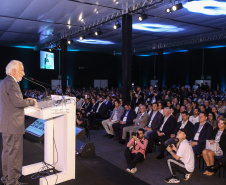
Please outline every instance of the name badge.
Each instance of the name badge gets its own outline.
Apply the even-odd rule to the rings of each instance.
[[[123,120],[125,123],[127,121],[127,117],[124,117]]]
[[[199,140],[199,137],[200,133],[196,133],[194,139],[195,140]]]

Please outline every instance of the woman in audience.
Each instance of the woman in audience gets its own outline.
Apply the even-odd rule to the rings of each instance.
[[[208,115],[208,123],[213,126],[213,128],[214,130],[217,126],[217,121],[214,113],[212,112],[211,111]]]
[[[161,112],[163,116],[163,106],[162,102],[158,102],[158,107],[160,114]]]
[[[171,106],[170,111],[171,109],[171,114],[175,117],[176,117],[177,111],[175,107],[173,106]]]
[[[206,171],[203,174],[210,176],[214,174],[214,159],[215,156],[222,156],[226,155],[226,129],[225,131],[226,125],[226,120],[225,118],[221,118],[218,124],[218,127],[220,128],[215,128],[213,132],[212,139],[210,142],[210,144],[219,143],[219,150],[215,151],[214,151],[207,149],[203,150],[203,157],[206,163],[207,169],[206,167]]]
[[[218,118],[219,114],[218,115],[218,110],[216,106],[213,106],[212,108],[212,112],[215,114],[216,120]]]
[[[179,113],[180,113],[180,109],[181,107],[179,103],[176,105],[176,114]]]

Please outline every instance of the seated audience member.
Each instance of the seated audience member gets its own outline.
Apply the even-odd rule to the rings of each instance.
[[[186,109],[186,108],[183,104],[180,108],[180,114],[179,112],[176,116],[177,123],[178,122],[182,121],[182,114],[181,113],[187,110]]]
[[[204,103],[206,107],[206,110],[205,110],[207,113],[208,115],[211,111],[212,113],[212,108],[210,106],[209,100],[206,100]]]
[[[153,103],[152,110],[153,108],[152,112],[149,117],[147,124],[145,128],[145,139],[149,140],[149,137],[152,132],[157,131],[161,125],[161,122],[163,118],[163,116],[158,110],[158,103]]]
[[[90,99],[91,98],[87,98],[86,101],[85,114],[86,114],[92,110],[93,104]]]
[[[218,145],[219,143],[219,148],[216,152],[216,149],[215,151],[208,149],[203,150],[203,157],[206,163],[206,167],[207,165],[206,171],[202,174],[209,176],[213,175],[216,170],[220,165],[225,164],[226,164],[226,125],[226,120],[225,118],[221,118],[218,124],[218,127],[220,128],[215,128],[213,132],[212,139],[211,137],[210,144],[214,145],[212,144],[216,143]],[[217,156],[223,156],[215,166],[214,164],[214,157]]]
[[[166,179],[165,180],[166,183],[180,183],[180,179],[176,176],[176,172],[178,171],[183,173],[184,175],[184,180],[189,180],[191,176],[193,171],[194,171],[195,165],[194,153],[191,146],[186,138],[187,138],[187,130],[185,129],[180,129],[177,134],[178,144],[175,146],[173,143],[170,147],[170,144],[167,148],[167,150],[172,156],[167,159],[167,163],[171,174],[172,176]]]
[[[163,106],[162,102],[158,102],[158,110],[163,116]]]
[[[177,113],[177,112],[175,107],[173,106],[171,106],[170,110],[171,108],[171,113],[175,118]]]
[[[124,127],[123,130],[122,139],[118,142],[121,144],[125,144],[126,142],[126,140],[127,132],[131,133],[130,134],[130,140],[132,137],[132,132],[136,132],[139,128],[144,128],[146,126],[149,116],[146,112],[146,107],[145,105],[141,105],[140,108],[141,113],[139,113],[135,119],[133,121],[134,124],[130,126]]]
[[[196,107],[193,112],[193,115],[189,117],[189,121],[193,123],[194,126],[195,124],[195,123],[199,122],[199,113],[200,111],[198,107]]]
[[[179,103],[178,103],[175,108],[176,108],[176,114],[177,112],[176,116],[179,112],[180,114],[180,107],[181,107]]]
[[[171,101],[167,100],[167,107],[171,108],[172,104]]]
[[[154,144],[155,140],[159,140],[161,143],[160,147],[159,148],[160,153],[157,157],[157,159],[161,159],[164,158],[164,153],[166,148],[164,144],[165,141],[169,139],[171,134],[172,134],[176,127],[176,122],[177,124],[175,117],[172,116],[170,112],[170,108],[166,107],[164,110],[163,115],[164,113],[164,119],[162,119],[160,127],[157,131],[152,132],[149,138],[148,150],[151,151],[151,149]]]
[[[87,106],[86,114],[87,118],[91,113],[95,112],[96,108],[97,110],[98,104],[94,98],[92,98],[92,103],[91,101],[92,104],[91,111],[89,107],[89,111]]]
[[[82,114],[79,110],[76,115],[77,115],[76,120],[76,125],[84,128],[87,128],[86,122],[82,115]]]
[[[201,153],[205,148],[206,144],[206,140],[211,138],[213,130],[213,128],[207,121],[207,113],[205,112],[200,112],[199,116],[200,122],[196,123],[193,130],[192,139],[190,142],[190,143],[193,148],[193,150],[196,155]]]
[[[213,106],[212,109],[212,111],[215,115],[216,119],[217,119],[219,115],[218,112],[217,107]]]
[[[214,130],[217,126],[217,121],[214,113],[212,112],[211,111],[208,115],[208,122],[211,126],[212,124],[212,126]]]
[[[152,104],[150,102],[148,105],[147,111],[148,115],[150,115],[152,111]]]
[[[206,106],[205,105],[201,105],[200,108],[200,112],[205,112],[206,108]]]
[[[124,152],[125,160],[126,158],[127,167],[126,171],[132,173],[136,173],[137,170],[136,165],[139,162],[143,162],[145,158],[145,151],[148,143],[147,139],[144,138],[144,130],[141,128],[139,128],[137,133],[132,136],[133,138],[128,142],[126,151]]]
[[[107,133],[105,136],[109,136],[107,137],[112,138],[114,137],[114,133],[112,125],[115,123],[120,121],[121,117],[122,116],[124,112],[124,109],[121,105],[120,107],[120,103],[119,100],[115,100],[115,104],[114,109],[112,113],[110,118],[106,120],[102,121],[102,124],[105,129]]]
[[[120,121],[121,122],[115,123],[112,125],[114,132],[116,140],[117,140],[121,139],[121,135],[120,130],[122,133],[123,128],[127,126],[129,126],[133,124],[133,120],[136,116],[136,113],[135,112],[131,107],[129,103],[126,103],[124,106],[125,109]]]
[[[223,105],[223,101],[221,100],[218,101],[218,107],[217,105],[218,111],[219,114],[224,114],[226,111],[226,106]]]
[[[110,95],[109,97],[108,95],[105,102],[104,102],[106,105],[107,110],[110,110],[112,106],[112,103]]]
[[[92,129],[93,125],[93,121],[96,119],[103,119],[105,118],[107,109],[105,104],[103,102],[103,97],[100,97],[98,103],[98,105],[97,105],[95,110],[89,114],[88,119],[89,124],[91,127]]]
[[[194,111],[192,108],[192,107],[191,103],[187,103],[187,109],[189,116],[192,116]]]
[[[61,95],[62,95],[62,88],[61,90],[60,85],[57,85],[57,87],[55,91],[56,94]]]
[[[176,138],[176,136],[177,132],[181,129],[186,129],[187,131],[187,139],[190,140],[191,138],[192,132],[194,128],[194,125],[188,120],[189,116],[188,112],[187,111],[183,111],[185,112],[182,112],[182,120],[181,122],[177,122],[177,124],[176,128],[172,134],[170,135],[170,139],[166,140],[164,144],[166,146],[171,145],[169,144],[173,144],[176,145],[178,141]]]

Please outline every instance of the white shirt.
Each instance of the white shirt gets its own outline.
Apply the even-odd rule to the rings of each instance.
[[[164,117],[164,119],[163,123],[160,128],[159,130],[162,131],[165,124],[168,119],[171,115],[167,116],[169,117]]]
[[[180,114],[177,121],[178,122],[182,121],[182,114],[180,112]]]
[[[99,103],[96,113],[97,112],[98,112],[100,107],[103,102]]]
[[[180,129],[183,129],[186,125],[188,121],[188,119],[184,124],[182,120],[182,123]]]
[[[178,150],[176,154],[177,155],[179,156],[181,161],[184,163],[185,167],[188,172],[193,172],[194,170],[195,164],[194,153],[192,148],[189,142],[186,139],[182,141],[179,146]]]
[[[153,113],[148,126],[150,128],[153,120],[158,111],[154,112],[153,110]]]
[[[193,115],[189,117],[189,121],[193,123],[195,126],[195,123],[199,122],[199,116],[195,117],[193,116],[195,115]]]
[[[224,131],[218,131],[218,133],[217,133],[215,138],[215,142],[219,143],[220,141],[221,136],[223,132]]]

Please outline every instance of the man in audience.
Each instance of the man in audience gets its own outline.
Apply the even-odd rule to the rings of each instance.
[[[187,110],[186,109],[186,108],[183,104],[180,108],[180,114],[179,112],[176,116],[177,123],[178,122],[182,121],[182,114],[181,113]]]
[[[192,108],[192,107],[191,103],[187,103],[187,109],[189,116],[192,116],[194,111]]]
[[[121,144],[125,144],[126,142],[126,140],[127,132],[131,133],[130,134],[130,140],[132,137],[132,132],[136,132],[139,128],[144,128],[147,123],[149,116],[146,112],[146,107],[143,105],[141,105],[140,108],[141,113],[139,113],[135,119],[133,121],[134,124],[130,126],[124,127],[123,130],[122,139],[118,142]]]
[[[112,125],[114,132],[116,140],[117,140],[121,139],[121,135],[120,130],[122,133],[123,128],[129,126],[133,124],[133,120],[136,116],[136,115],[135,111],[131,108],[130,103],[125,103],[124,107],[125,109],[125,110],[121,118],[120,122],[116,123],[115,123]]]
[[[98,104],[94,98],[92,98],[92,107],[90,111],[86,110],[86,115],[87,117],[94,112],[95,112],[98,106]]]
[[[213,127],[207,122],[207,118],[208,116],[206,112],[200,112],[199,116],[200,122],[196,123],[193,130],[192,138],[190,142],[190,143],[193,148],[193,150],[196,155],[201,153],[205,148],[206,142],[206,140],[211,139],[212,134],[213,130]]]
[[[172,176],[168,178],[165,179],[165,182],[168,183],[180,183],[180,179],[176,176],[177,171],[182,172],[184,175],[184,180],[189,180],[194,170],[195,166],[194,154],[192,148],[187,139],[187,130],[185,129],[180,129],[177,134],[178,143],[176,146],[173,144],[168,146],[167,149],[167,150],[172,156],[167,159],[167,163],[171,174]]]
[[[107,110],[111,109],[112,105],[111,97],[109,96],[108,95],[105,102],[104,102],[106,105]]]
[[[135,101],[137,106],[140,102],[144,102],[144,95],[142,91],[141,92],[141,87],[138,86],[136,90],[136,93],[134,90],[136,100]]]
[[[55,89],[56,94],[61,95],[62,95],[62,88],[61,90],[60,85],[57,85],[56,91]]]
[[[195,123],[199,122],[199,113],[200,111],[198,107],[196,107],[193,112],[193,115],[189,117],[189,121],[192,123],[193,123],[194,126],[195,124]]]
[[[168,139],[169,139],[171,134],[172,134],[176,127],[176,123],[177,123],[175,118],[172,114],[171,116],[171,111],[169,107],[165,107],[163,111],[164,117],[164,119],[162,119],[160,128],[156,131],[151,133],[151,134],[148,141],[149,141],[148,149],[151,150],[151,149],[154,144],[155,140],[159,140],[161,143],[160,147],[159,148],[160,153],[157,157],[157,159],[161,159],[164,158],[165,147],[164,142]]]
[[[102,121],[102,124],[105,129],[107,133],[108,134],[104,135],[110,138],[113,138],[114,136],[114,131],[112,125],[117,122],[119,122],[124,112],[124,109],[121,105],[120,107],[120,103],[119,100],[115,100],[115,104],[114,108],[115,107],[112,113],[110,118],[106,120]]]
[[[86,114],[92,110],[93,105],[91,101],[90,102],[90,98],[88,98],[86,99],[86,103],[85,114]]]
[[[124,155],[126,160],[127,166],[126,171],[130,173],[136,173],[137,170],[136,165],[139,162],[143,162],[145,158],[145,151],[148,143],[147,139],[144,138],[144,130],[141,128],[139,128],[137,134],[134,134],[132,139],[128,142],[126,152],[125,150]]]
[[[179,142],[178,141],[176,138],[177,132],[181,129],[186,129],[187,131],[187,139],[190,140],[191,140],[191,138],[193,133],[194,125],[187,119],[189,119],[189,115],[187,111],[183,111],[185,112],[182,112],[182,120],[181,122],[177,122],[177,124],[176,128],[172,134],[170,135],[170,139],[166,140],[164,144],[166,146],[173,144],[175,145]]]
[[[94,123],[92,122],[96,119],[104,119],[106,117],[106,113],[107,109],[105,104],[103,102],[103,97],[100,97],[99,99],[97,108],[91,112],[89,116],[88,117],[88,122],[92,129],[94,125],[93,125]]]
[[[162,118],[163,120],[163,116],[158,110],[158,103],[153,103],[152,109],[154,110],[151,113],[147,122],[147,124],[145,128],[145,139],[149,140],[149,138],[152,132],[157,131],[159,128],[161,124]]]
[[[211,111],[212,113],[212,108],[210,106],[209,100],[206,100],[205,103],[206,109],[205,110],[207,113],[208,115]]]
[[[76,125],[84,128],[87,128],[86,122],[83,116],[82,115],[82,114],[79,110],[76,115],[77,115],[76,120]]]

